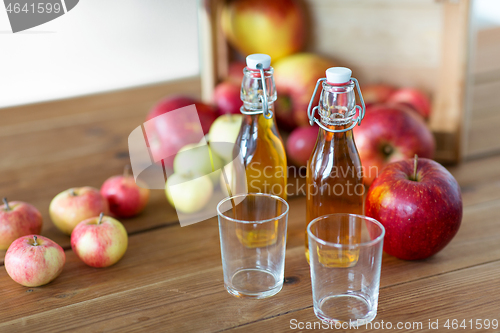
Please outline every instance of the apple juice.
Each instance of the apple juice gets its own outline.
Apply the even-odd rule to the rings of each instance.
[[[316,122],[320,127],[315,147],[307,164],[306,193],[306,227],[314,218],[335,213],[346,213],[362,215],[364,210],[363,204],[364,188],[361,161],[354,140],[352,129],[360,118],[355,118],[357,108],[355,104],[354,83],[350,78],[351,71],[346,68],[332,68],[327,71],[327,79],[322,81],[323,87],[318,107],[319,119],[315,118],[314,113],[309,113],[311,125]],[[348,267],[353,266],[357,263],[358,251],[336,249],[332,250],[329,246],[329,250],[317,249],[319,260],[322,264],[328,267]],[[341,230],[330,230],[326,228],[320,231],[319,237],[332,243],[345,244],[357,243],[356,235],[360,235],[361,225],[350,225],[351,221],[347,220],[340,226]],[[305,251],[306,257],[309,263],[309,253],[307,232],[306,230]],[[364,117],[364,102],[358,117]],[[340,75],[331,75],[336,73]]]
[[[270,57],[263,55],[249,55],[247,59],[247,66],[244,70],[244,77],[242,82],[241,97],[243,104],[241,112],[245,115],[236,141],[234,155],[240,160],[245,169],[245,188],[248,193],[267,193],[276,195],[286,200],[287,164],[284,146],[273,116],[276,93],[273,75],[273,70],[270,66]],[[257,223],[242,225],[236,231],[238,238],[243,245],[252,248],[266,246],[276,242],[278,221],[276,223],[263,225]],[[257,64],[261,65],[264,71],[257,69]],[[262,79],[261,73],[264,73],[265,83]],[[263,94],[267,95],[265,100]]]

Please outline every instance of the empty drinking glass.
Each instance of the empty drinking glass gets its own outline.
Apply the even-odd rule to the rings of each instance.
[[[377,221],[371,218],[359,215],[349,214],[332,214],[319,217],[311,221],[307,228],[309,244],[311,278],[314,310],[317,317],[321,320],[327,322],[347,322],[351,325],[363,325],[373,320],[377,313],[383,240],[385,232],[384,227]]]
[[[288,204],[284,199],[274,195],[257,193],[235,195],[222,200],[217,207],[219,223],[222,262],[225,286],[229,293],[237,297],[262,298],[274,295],[280,291],[283,285],[284,275],[284,266],[287,228]]]

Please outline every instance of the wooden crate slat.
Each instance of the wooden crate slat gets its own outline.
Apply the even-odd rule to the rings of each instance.
[[[500,80],[500,75],[498,75],[500,70],[500,27],[494,27],[490,28],[477,30],[475,49],[474,55],[473,72],[476,77],[476,81],[482,81],[481,77],[488,73],[496,73],[499,80]]]

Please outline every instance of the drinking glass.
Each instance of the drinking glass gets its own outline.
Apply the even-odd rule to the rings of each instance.
[[[221,253],[225,287],[229,293],[237,297],[255,298],[259,299],[274,295],[282,289],[284,277],[284,267],[287,227],[287,222],[289,206],[285,200],[277,196],[259,193],[248,193],[235,195],[222,200],[217,207],[220,235]]]
[[[377,313],[383,241],[385,231],[383,225],[371,218],[359,215],[349,214],[331,214],[316,218],[309,223],[307,230],[309,245],[311,278],[314,310],[317,317],[321,320],[326,322],[341,323],[346,322],[355,326],[366,324],[374,319]]]

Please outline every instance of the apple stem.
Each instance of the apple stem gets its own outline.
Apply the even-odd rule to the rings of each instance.
[[[104,214],[102,211],[99,216],[99,219],[97,224],[99,224],[97,225],[101,224]]]
[[[415,154],[414,159],[414,175],[413,179],[416,181],[417,181],[417,168],[418,160],[418,156],[419,155]]]
[[[33,237],[34,241],[33,246],[37,246],[38,245],[37,241],[37,237],[35,234]]]
[[[393,151],[392,147],[388,145],[384,146],[383,152],[387,155],[390,155]]]
[[[125,165],[123,175],[123,177],[127,178],[130,174],[130,169],[131,169],[130,165],[126,164],[128,165]]]
[[[5,198],[4,196],[3,201],[6,207],[6,211],[11,211],[11,209],[9,205],[6,196]]]
[[[77,195],[74,189],[72,188],[71,187],[70,192],[71,196],[76,196]]]

